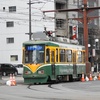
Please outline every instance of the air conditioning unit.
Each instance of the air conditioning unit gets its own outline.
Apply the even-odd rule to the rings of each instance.
[[[55,40],[58,42],[64,42],[62,37],[55,37]]]
[[[70,43],[70,39],[62,37],[56,37],[56,41],[58,42],[69,43]]]
[[[78,40],[70,40],[70,43],[75,44],[79,44]]]
[[[68,38],[63,38],[63,41],[66,43],[70,43],[70,39]]]

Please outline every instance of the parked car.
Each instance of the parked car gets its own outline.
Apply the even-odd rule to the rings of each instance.
[[[14,68],[15,66],[18,71],[18,74],[21,75],[23,74],[23,64],[16,64],[15,63]]]
[[[17,75],[18,74],[18,70],[11,64],[3,63],[2,64],[0,63],[1,72],[3,76],[8,76],[6,75],[12,74]]]

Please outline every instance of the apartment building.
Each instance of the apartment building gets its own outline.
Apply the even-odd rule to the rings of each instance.
[[[22,63],[22,43],[29,40],[29,36],[26,34],[24,33],[29,33],[29,0],[0,0],[0,63],[10,63],[15,64]],[[41,3],[35,0],[31,0],[32,5],[31,6],[31,32],[34,33],[38,31],[44,31],[44,27],[46,26],[48,30],[54,30],[54,19],[51,19],[48,17],[47,16],[51,16],[53,14],[48,14],[47,13],[46,19],[42,12],[44,10],[54,9],[54,3],[51,1],[45,0],[41,0]]]
[[[55,26],[56,36],[60,37],[58,36],[68,37],[69,38],[72,33],[72,26],[76,24],[77,26],[78,22],[77,21],[73,21],[72,19],[69,20],[69,18],[74,18],[77,17],[78,13],[76,12],[55,12]],[[72,9],[77,8],[76,2],[73,0],[55,0],[55,10],[62,9]]]

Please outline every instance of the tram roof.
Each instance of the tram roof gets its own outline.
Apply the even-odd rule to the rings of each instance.
[[[27,41],[23,43],[23,45],[28,44],[42,44],[46,45],[51,46],[63,47],[72,48],[85,49],[85,46],[73,44],[68,43],[64,43],[52,41],[40,41],[42,40],[37,41],[31,40],[32,41]]]
[[[54,43],[51,41],[44,41],[38,40],[40,41],[27,41],[22,44],[42,44],[50,46],[59,46],[59,45]]]

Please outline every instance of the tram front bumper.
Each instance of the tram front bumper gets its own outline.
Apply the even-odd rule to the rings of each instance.
[[[47,76],[45,75],[30,75],[26,76],[23,76],[24,80],[24,83],[27,84],[42,83],[46,83],[47,81]]]
[[[23,78],[34,78],[32,79],[37,78],[46,78],[48,76],[44,75],[23,75]]]

